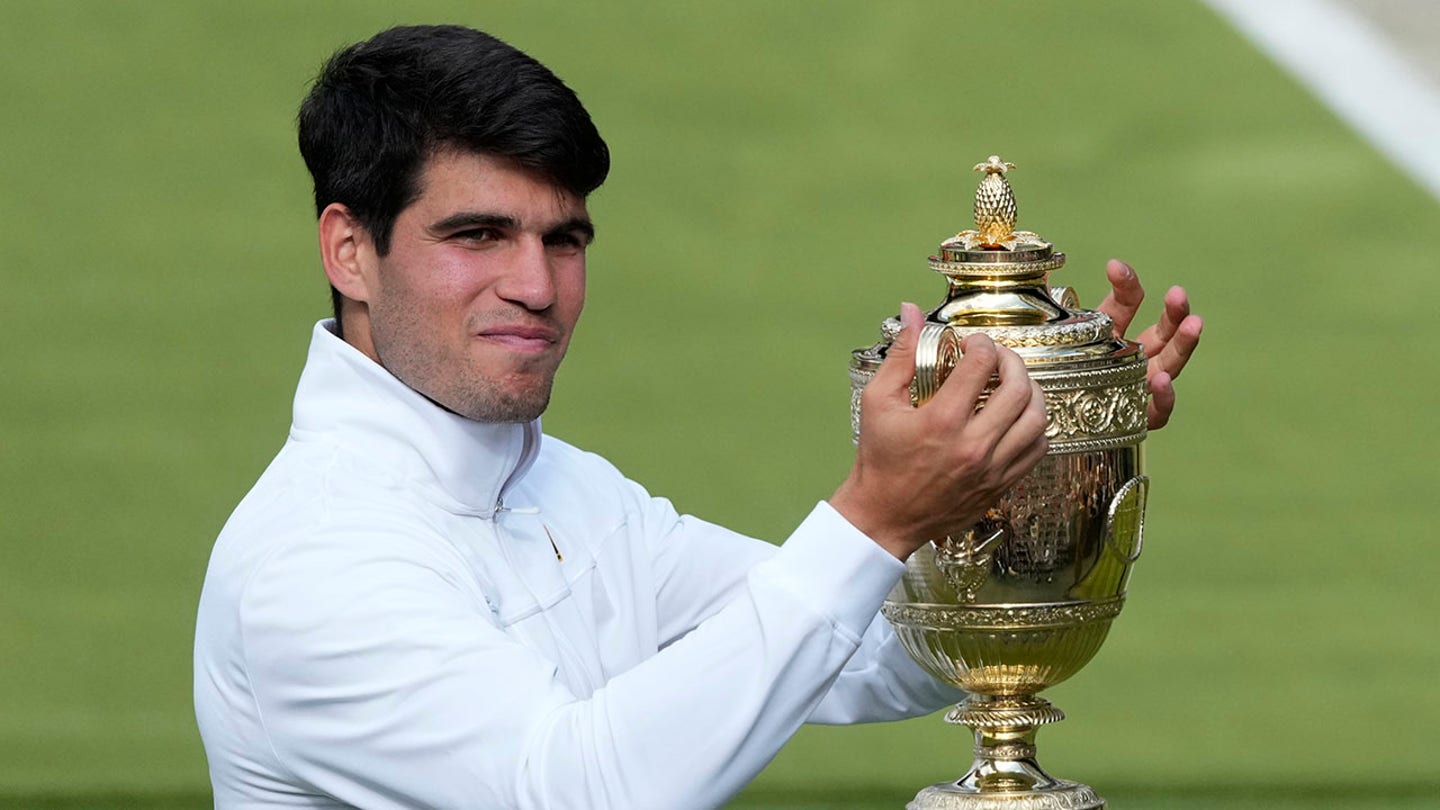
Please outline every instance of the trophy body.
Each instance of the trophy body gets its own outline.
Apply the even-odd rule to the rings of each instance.
[[[980,330],[1019,353],[1046,395],[1048,455],[972,528],[928,543],[914,554],[882,609],[909,653],[928,673],[971,694],[946,717],[975,731],[975,762],[959,781],[925,788],[907,807],[911,810],[1078,810],[1104,807],[1104,802],[1089,786],[1050,777],[1036,762],[1035,729],[1065,716],[1037,693],[1076,674],[1098,650],[1123,605],[1131,568],[1141,552],[1148,480],[1142,472],[1147,400],[1145,359],[1139,345],[1116,338],[1108,315],[1079,308],[1072,291],[1048,285],[1048,274],[1066,259],[1033,233],[1014,231],[1015,205],[1003,172],[1012,166],[991,157],[976,197],[976,228],[945,241],[929,264],[950,281],[947,300],[930,313],[918,344],[913,400],[922,406],[955,365],[964,335]],[[857,440],[863,425],[859,394],[877,369],[900,324],[892,317],[882,325],[882,342],[851,354],[852,424]]]

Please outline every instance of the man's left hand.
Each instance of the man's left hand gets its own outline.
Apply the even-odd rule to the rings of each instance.
[[[1165,294],[1164,309],[1159,321],[1139,334],[1135,340],[1143,346],[1148,361],[1147,378],[1152,397],[1148,412],[1148,428],[1154,430],[1163,427],[1169,420],[1175,406],[1174,379],[1178,377],[1197,347],[1203,327],[1203,321],[1199,316],[1191,314],[1188,297],[1183,287],[1173,286]],[[1106,271],[1112,290],[1098,308],[1112,319],[1116,336],[1123,338],[1144,298],[1144,291],[1134,270],[1123,261],[1112,259],[1107,264]]]

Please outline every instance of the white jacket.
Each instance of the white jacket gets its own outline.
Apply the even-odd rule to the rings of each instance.
[[[779,549],[674,511],[596,456],[540,434],[539,425],[481,424],[442,410],[318,324],[297,392],[290,438],[226,525],[215,545],[199,606],[195,654],[195,703],[218,807],[515,808],[698,808],[719,806],[753,778],[803,722],[844,723],[894,719],[931,711],[961,696],[922,673],[901,650],[877,609],[904,567],[822,502]]]

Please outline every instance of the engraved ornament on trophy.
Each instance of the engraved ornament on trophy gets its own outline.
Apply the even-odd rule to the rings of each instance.
[[[1106,804],[1090,786],[1049,776],[1037,763],[1036,730],[1065,716],[1037,693],[1078,673],[1099,649],[1123,604],[1131,568],[1141,551],[1148,480],[1142,471],[1147,407],[1146,361],[1140,345],[1116,337],[1108,315],[1080,308],[1073,290],[1048,285],[1049,273],[1065,264],[1065,256],[1034,233],[1015,230],[1017,205],[1005,173],[1015,166],[993,156],[974,168],[984,173],[975,196],[974,227],[944,241],[928,265],[948,280],[947,299],[928,314],[919,340],[912,396],[918,407],[933,395],[957,361],[964,336],[979,331],[1017,352],[1045,393],[1049,450],[1044,459],[969,530],[934,540],[914,553],[882,609],[910,655],[930,674],[970,694],[945,717],[974,731],[974,763],[959,780],[922,789],[907,810],[1093,810]],[[894,316],[882,323],[880,343],[851,353],[851,428],[857,441],[862,427],[860,393],[878,368],[901,325]]]

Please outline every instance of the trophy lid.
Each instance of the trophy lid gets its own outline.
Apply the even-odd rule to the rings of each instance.
[[[1030,365],[1101,358],[1121,348],[1113,338],[1113,324],[1106,314],[1081,309],[1071,289],[1048,286],[1048,273],[1063,266],[1067,257],[1035,232],[1017,230],[1018,208],[1007,174],[1017,166],[994,155],[973,168],[983,174],[974,197],[974,227],[942,241],[936,254],[928,259],[931,269],[949,279],[947,300],[929,314],[931,321],[951,326],[960,338],[973,331],[984,331],[996,341],[1020,351]]]
[[[1016,166],[993,155],[973,168],[983,173],[975,194],[974,226],[942,241],[929,260],[930,268],[948,279],[947,299],[929,312],[920,349],[936,357],[917,358],[917,382],[912,393],[917,404],[935,391],[954,363],[960,341],[971,333],[982,332],[1021,355],[1032,377],[1047,391],[1048,434],[1054,447],[1076,450],[1144,439],[1145,359],[1141,346],[1116,336],[1111,318],[1103,312],[1081,308],[1072,289],[1049,286],[1049,273],[1063,266],[1067,257],[1035,232],[1016,230],[1018,219],[1014,192],[1006,175]],[[858,392],[879,367],[900,328],[900,320],[892,316],[881,324],[881,342],[852,352],[852,429],[859,431]],[[1095,423],[1090,416],[1103,400],[1106,419]],[[1070,412],[1084,401],[1084,419],[1071,418]]]

